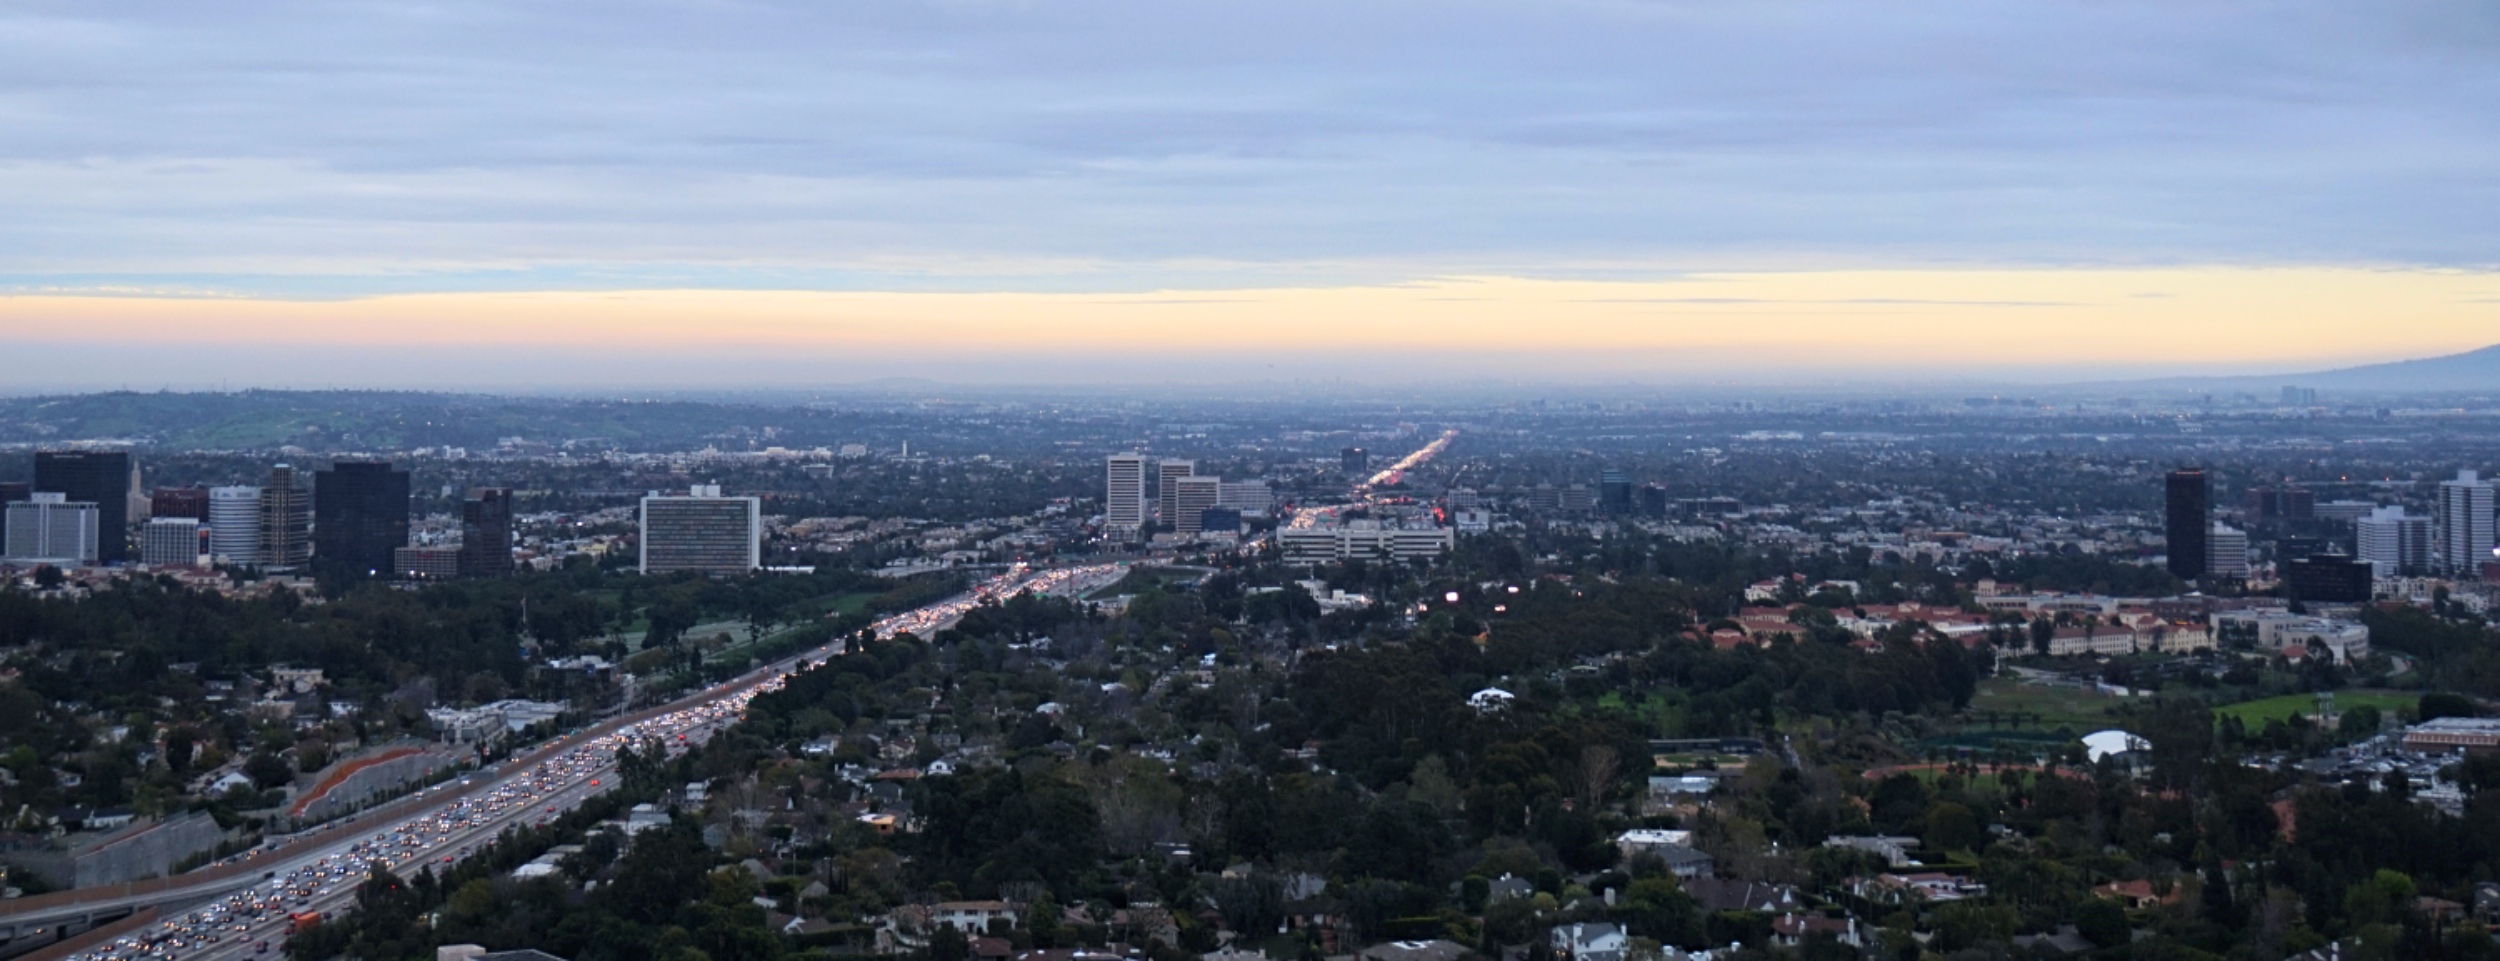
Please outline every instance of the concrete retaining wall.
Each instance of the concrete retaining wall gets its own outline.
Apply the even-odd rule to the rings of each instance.
[[[364,764],[341,778],[320,795],[299,801],[290,811],[291,819],[298,826],[319,823],[357,810],[376,799],[399,791],[453,765],[453,758],[429,749]],[[359,763],[352,760],[342,764]]]

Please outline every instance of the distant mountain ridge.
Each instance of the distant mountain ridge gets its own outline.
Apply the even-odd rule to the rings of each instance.
[[[2300,386],[2342,390],[2405,392],[2412,391],[2500,391],[2500,343],[2463,353],[2281,376],[2269,379]]]

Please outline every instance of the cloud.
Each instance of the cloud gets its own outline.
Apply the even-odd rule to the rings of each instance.
[[[2481,2],[1874,4],[1612,0],[1375,3],[960,0],[879,3],[439,1],[245,4],[21,2],[0,11],[0,286],[123,285],[318,297],[415,291],[679,287],[1098,291],[1385,283],[1464,272],[1568,277],[1599,264],[1630,271],[2040,265],[2355,264],[2477,267],[2499,262],[2500,14]]]

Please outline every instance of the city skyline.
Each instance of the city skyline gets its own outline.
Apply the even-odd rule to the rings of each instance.
[[[1337,377],[1766,383],[2280,372],[2466,351],[2500,331],[2500,232],[2491,231],[2495,18],[2469,3],[2285,8],[1956,4],[1881,12],[1834,5],[1628,4],[1322,7],[1131,4],[669,7],[251,7],[25,5],[0,16],[8,124],[0,127],[0,194],[13,226],[0,245],[0,344],[31,360],[19,390],[146,386],[789,386],[903,375],[995,384]]]

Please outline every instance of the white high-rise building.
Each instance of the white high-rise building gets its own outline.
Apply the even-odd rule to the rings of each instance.
[[[210,491],[209,518],[211,555],[224,563],[237,566],[254,566],[261,563],[261,489],[256,486],[215,487]]]
[[[150,567],[191,567],[199,564],[200,552],[199,538],[200,524],[195,518],[168,517],[151,519],[142,528],[141,561]]]
[[[66,567],[93,565],[98,561],[99,510],[95,502],[68,502],[65,494],[54,492],[33,492],[30,500],[7,504],[4,528],[0,528],[0,549],[8,560]]]
[[[1202,532],[1203,511],[1217,505],[1221,484],[1219,477],[1192,475],[1174,478],[1170,481],[1173,485],[1164,496],[1167,516],[1171,517],[1175,533],[1183,537],[1195,537]]]
[[[1132,535],[1144,528],[1146,523],[1146,483],[1148,458],[1141,454],[1112,454],[1107,461],[1107,487],[1105,501],[1105,527]]]
[[[2356,521],[2356,557],[2373,565],[2375,578],[2392,578],[2427,566],[2432,552],[2429,518],[2405,515],[2400,506],[2382,506],[2374,509],[2371,514]]]
[[[2212,526],[2207,541],[2207,563],[2205,569],[2209,577],[2245,580],[2250,574],[2248,535],[2244,532],[2218,523]]]
[[[2475,470],[2461,470],[2455,479],[2441,483],[2437,538],[2437,565],[2452,576],[2473,576],[2484,563],[2492,561],[2495,542],[2495,512],[2494,489],[2491,483],[2480,481]]]
[[[1158,466],[1158,482],[1156,496],[1158,500],[1161,520],[1165,525],[1177,527],[1175,497],[1178,479],[1196,475],[1195,462],[1191,460],[1175,459],[1161,460]]]
[[[652,495],[641,498],[640,569],[644,574],[674,571],[695,571],[713,574],[746,574],[760,567],[761,521],[759,497],[722,497],[719,485],[696,485],[685,495]]]

